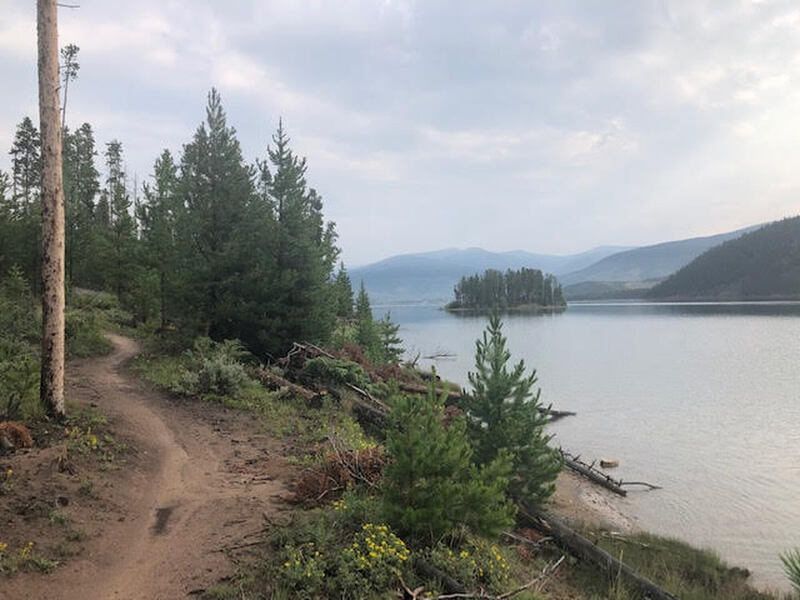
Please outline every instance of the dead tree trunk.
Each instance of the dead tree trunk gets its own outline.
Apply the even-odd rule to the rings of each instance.
[[[42,300],[43,316],[40,397],[45,409],[52,418],[61,419],[65,416],[64,396],[65,324],[64,318],[65,302],[65,236],[61,135],[59,101],[59,69],[57,19],[57,0],[38,0],[37,32],[38,36],[38,65],[42,168],[42,232],[43,254],[42,274],[43,294]]]
[[[648,579],[634,571],[633,569],[570,528],[554,517],[530,507],[522,505],[521,515],[527,523],[539,531],[553,538],[557,544],[578,557],[594,564],[603,570],[609,578],[623,577],[642,591],[645,597],[655,600],[677,600],[674,596],[666,592]]]
[[[591,465],[586,465],[564,453],[562,453],[565,466],[592,481],[619,495],[623,496],[627,496],[627,491],[621,487],[619,482],[608,476],[595,470]]]

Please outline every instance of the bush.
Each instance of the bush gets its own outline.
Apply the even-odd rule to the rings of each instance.
[[[387,525],[370,520],[376,513],[374,499],[358,494],[348,494],[334,506],[334,511],[314,510],[297,517],[290,527],[277,531],[271,542],[277,553],[278,561],[266,569],[267,580],[273,588],[269,597],[286,597],[306,599],[329,598],[346,598],[356,600],[384,597],[398,587],[399,575],[409,577],[411,552],[400,538],[395,535]]]
[[[469,588],[491,589],[498,592],[508,586],[510,577],[510,570],[509,563],[498,546],[479,538],[469,538],[465,543],[454,549],[444,544],[439,544],[430,549],[427,557],[432,564]]]
[[[0,337],[11,341],[33,343],[38,341],[40,334],[39,320],[34,299],[27,282],[19,269],[14,266],[0,284]]]
[[[227,340],[218,343],[206,338],[199,338],[195,343],[193,350],[188,351],[186,355],[188,360],[178,383],[174,385],[172,391],[184,395],[196,395],[235,396],[250,380],[244,366],[241,361],[247,354],[240,342],[236,340]]]
[[[95,311],[81,309],[83,310],[68,310],[65,315],[65,333],[67,353],[69,357],[88,357],[108,354],[114,346],[103,334],[100,322]]]
[[[393,401],[392,418],[395,424],[387,433],[386,446],[388,463],[385,470],[384,507],[387,520],[401,534],[411,540],[434,544],[445,538],[456,538],[465,531],[481,534],[494,535],[512,523],[513,507],[504,496],[510,471],[510,461],[503,452],[492,462],[480,468],[474,466],[464,418],[453,419],[448,426],[444,425],[444,398],[438,399],[432,386],[426,398],[401,396]]]
[[[39,385],[39,362],[27,345],[6,341],[0,338],[0,421],[5,420],[11,421],[20,420],[29,421],[41,415],[41,407],[38,399]]]

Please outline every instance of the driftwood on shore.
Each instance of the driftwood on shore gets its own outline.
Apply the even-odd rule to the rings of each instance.
[[[541,407],[538,409],[540,413],[545,414],[549,416],[551,422],[568,416],[576,416],[577,413],[572,411],[567,411],[557,410],[550,408]]]
[[[577,557],[592,563],[599,567],[609,578],[621,577],[641,590],[645,596],[653,600],[678,600],[675,596],[668,593],[654,583],[589,540],[570,528],[558,519],[541,511],[521,503],[519,512],[527,524],[544,534],[553,538],[556,543]]]
[[[621,485],[622,482],[614,479],[595,468],[592,464],[588,464],[581,461],[579,456],[574,456],[560,448],[559,450],[565,465],[573,471],[595,483],[621,496],[626,496],[627,492]]]

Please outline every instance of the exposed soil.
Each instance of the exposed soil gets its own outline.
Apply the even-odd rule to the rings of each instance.
[[[59,448],[34,449],[2,460],[3,468],[13,468],[21,484],[0,499],[0,540],[20,544],[32,539],[43,552],[66,539],[82,538],[73,545],[78,553],[49,575],[28,572],[0,579],[0,598],[58,600],[87,599],[171,599],[192,597],[235,570],[231,548],[256,540],[266,520],[282,521],[280,513],[289,509],[282,500],[290,472],[282,443],[261,433],[250,415],[207,403],[178,401],[154,390],[128,372],[126,365],[139,348],[130,338],[111,335],[115,350],[108,357],[72,362],[68,371],[68,397],[74,402],[94,405],[107,417],[114,436],[128,446],[122,468],[78,457],[74,474],[57,470]],[[53,508],[68,518],[68,525],[53,523]],[[43,507],[32,517],[24,511],[28,505]]]

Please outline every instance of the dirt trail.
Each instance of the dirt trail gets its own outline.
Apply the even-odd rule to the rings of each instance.
[[[135,452],[121,479],[115,483],[115,502],[122,507],[122,516],[100,525],[97,536],[87,541],[85,551],[49,576],[24,576],[0,583],[0,597],[57,600],[109,599],[168,600],[188,597],[234,570],[221,548],[239,542],[263,527],[263,514],[272,518],[285,509],[279,497],[286,492],[282,481],[287,469],[278,443],[258,433],[256,425],[247,415],[200,403],[179,403],[151,389],[128,372],[125,363],[139,351],[136,343],[128,338],[112,334],[114,352],[107,357],[74,363],[69,379],[69,387],[92,396],[91,400],[109,417],[119,437],[129,440]]]

